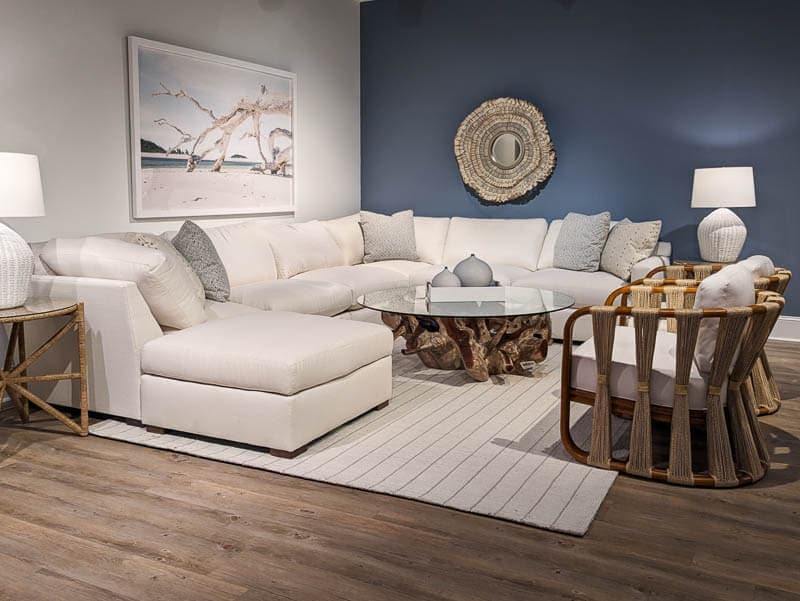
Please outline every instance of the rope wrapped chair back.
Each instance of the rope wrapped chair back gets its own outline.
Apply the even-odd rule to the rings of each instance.
[[[662,307],[662,299],[678,296],[678,289],[693,302],[694,286],[629,286],[628,295],[638,300],[633,307],[608,305],[582,308],[573,313],[565,324],[562,371],[561,434],[564,447],[579,462],[637,476],[680,485],[716,487],[733,487],[761,480],[769,467],[769,453],[760,430],[756,412],[748,397],[749,378],[784,304],[782,296],[772,291],[763,291],[753,306],[719,309],[694,309],[689,302],[673,301],[674,307]],[[616,396],[612,393],[612,360],[618,321],[622,317],[631,318],[635,345],[635,389]],[[651,386],[660,322],[672,320],[675,362],[671,403],[653,403]],[[575,320],[591,316],[593,328],[593,357],[596,374],[593,390],[574,385],[572,335]],[[703,409],[690,408],[690,378],[697,378],[697,371],[692,371],[695,351],[701,326],[714,319],[718,324],[711,372],[704,376],[705,396]],[[589,447],[585,450],[573,440],[571,428],[571,405],[575,402],[593,406]],[[612,415],[632,420],[627,457],[615,457],[613,453]],[[669,450],[665,460],[654,460],[653,422],[669,423]],[[695,441],[695,448],[705,446],[706,455],[704,468],[697,468],[702,462],[692,456],[692,436],[704,432],[704,441]]]

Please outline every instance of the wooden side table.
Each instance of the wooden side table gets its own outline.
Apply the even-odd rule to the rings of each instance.
[[[28,299],[23,306],[0,310],[0,324],[12,324],[4,365],[0,373],[0,397],[7,392],[24,423],[29,422],[29,402],[33,404],[64,424],[72,431],[82,436],[88,436],[88,414],[86,341],[83,303],[75,303],[73,299],[33,298]],[[28,385],[32,382],[50,382],[70,379],[80,381],[80,424],[29,390]],[[28,375],[28,369],[59,341],[71,331],[76,331],[79,357],[79,371],[36,375]],[[63,316],[68,317],[68,321],[34,351],[28,355],[25,346],[25,324],[34,321],[56,318]]]

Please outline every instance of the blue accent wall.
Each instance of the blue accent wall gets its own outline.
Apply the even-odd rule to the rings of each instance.
[[[689,208],[694,167],[754,166],[758,207],[736,210],[750,229],[743,256],[760,253],[800,274],[800,2],[793,0],[377,0],[361,4],[362,68],[362,208],[386,213],[411,207],[419,215],[509,218],[532,217],[558,218],[570,211],[593,212],[610,209],[614,218],[663,219],[663,238],[673,243],[675,257],[697,257],[696,225],[709,211]],[[558,167],[546,188],[526,205],[484,206],[464,189],[453,154],[453,139],[460,121],[482,101],[499,96],[520,97],[539,106],[547,119],[558,156]],[[800,298],[792,299],[796,285],[790,286],[785,314],[800,315]]]

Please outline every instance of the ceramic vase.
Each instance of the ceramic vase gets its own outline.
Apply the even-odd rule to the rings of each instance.
[[[446,267],[431,280],[431,286],[436,287],[461,287],[462,283],[458,276],[457,276]]]
[[[467,258],[463,260],[454,268],[453,273],[460,279],[462,286],[469,287],[484,287],[491,286],[494,279],[492,270],[488,263],[476,257],[473,253]]]

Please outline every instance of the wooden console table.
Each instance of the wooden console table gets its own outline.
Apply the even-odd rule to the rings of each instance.
[[[0,324],[12,324],[3,368],[0,372],[0,398],[5,392],[9,395],[24,423],[29,422],[29,402],[33,404],[64,424],[72,431],[82,436],[88,435],[88,410],[85,324],[83,303],[76,303],[72,300],[47,298],[29,298],[23,306],[0,310]],[[31,382],[50,382],[76,379],[80,381],[80,424],[27,389]],[[28,375],[28,369],[50,349],[71,331],[76,331],[80,367],[78,371],[48,374]],[[25,333],[25,323],[56,318],[66,316],[68,321],[30,354],[26,354]]]

